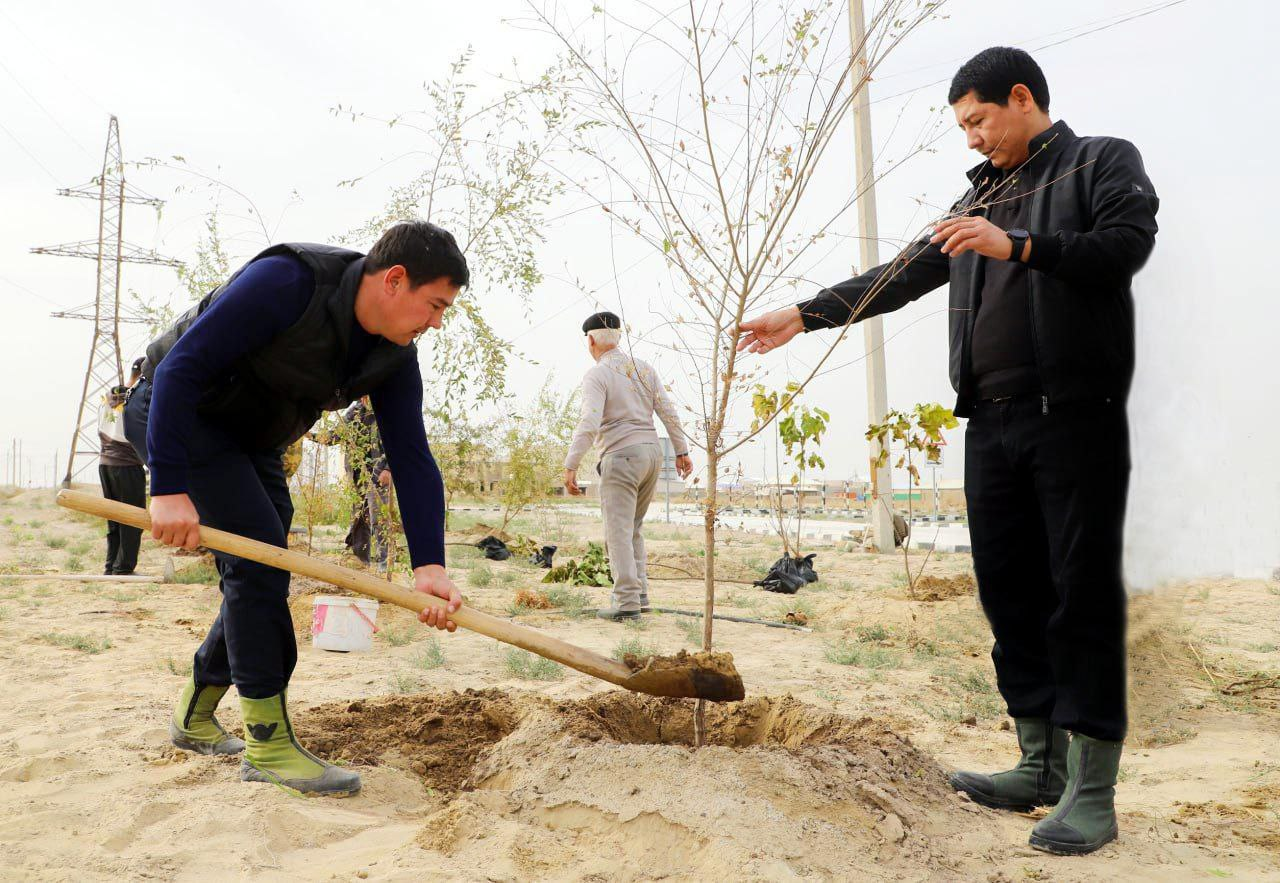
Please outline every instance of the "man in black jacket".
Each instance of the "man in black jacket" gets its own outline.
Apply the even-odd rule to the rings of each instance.
[[[423,385],[414,341],[429,329],[438,329],[470,273],[452,234],[426,221],[396,223],[367,254],[319,244],[283,243],[264,250],[182,316],[148,347],[142,378],[125,407],[125,434],[151,467],[151,535],[163,544],[195,548],[203,524],[285,548],[293,512],[282,461],[283,449],[309,431],[322,412],[342,408],[369,394],[390,463],[403,490],[401,510],[416,590],[442,598],[448,606],[428,606],[419,619],[450,632],[462,597],[445,570],[443,481],[428,445],[423,424]],[[272,783],[301,793],[346,796],[360,790],[359,773],[323,761],[301,747],[287,711],[287,690],[298,656],[288,604],[289,572],[225,553],[215,553],[223,599],[217,618],[193,658],[192,675],[179,695],[169,727],[176,747],[203,754],[244,754],[240,775],[243,781]],[[233,683],[239,693],[245,740],[227,734],[213,713]]]
[[[981,52],[957,71],[947,97],[967,141],[986,160],[967,174],[972,185],[947,216],[890,262],[825,290],[809,301],[742,323],[739,349],[766,353],[803,331],[836,327],[896,309],[949,282],[950,295],[950,376],[958,395],[955,412],[967,418],[965,481],[978,592],[995,638],[992,654],[1000,690],[1015,720],[1022,756],[1015,768],[994,775],[957,771],[950,782],[985,806],[1019,810],[1056,803],[1055,810],[1032,829],[1031,845],[1054,853],[1092,852],[1117,836],[1113,796],[1125,730],[1125,596],[1121,574],[1122,535],[1130,462],[1125,404],[1134,368],[1134,311],[1130,282],[1155,245],[1157,198],[1134,145],[1115,138],[1076,136],[1063,121],[1050,121],[1048,85],[1037,63],[1024,51],[997,47]]]

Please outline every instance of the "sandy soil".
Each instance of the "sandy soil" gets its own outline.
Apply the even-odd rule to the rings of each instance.
[[[790,598],[726,583],[720,609],[736,615],[807,620],[811,633],[717,622],[717,644],[733,653],[749,692],[745,702],[712,709],[709,746],[693,750],[690,703],[631,696],[571,671],[541,665],[477,635],[432,636],[403,611],[382,607],[373,653],[343,655],[303,647],[291,691],[298,731],[311,748],[360,768],[365,790],[348,800],[308,800],[237,780],[237,761],[187,756],[168,747],[165,723],[190,658],[218,603],[216,587],[203,584],[149,585],[13,579],[15,573],[98,570],[100,526],[54,507],[51,493],[30,491],[0,499],[0,670],[10,697],[0,711],[0,879],[341,879],[573,880],[730,879],[1085,880],[1280,879],[1280,690],[1276,686],[1280,585],[1222,579],[1177,586],[1132,603],[1132,737],[1120,771],[1121,840],[1086,859],[1051,858],[1025,845],[1032,817],[981,810],[948,791],[944,772],[955,765],[999,769],[1017,748],[992,683],[986,627],[972,593],[967,555],[933,555],[921,600],[909,600],[900,559],[816,545],[819,581]],[[565,608],[604,601],[604,589],[553,595],[557,608],[520,612],[521,621],[604,653],[672,652],[696,646],[700,620],[654,613],[639,628],[606,623]],[[522,562],[486,563],[470,548],[450,546],[451,568],[473,604],[506,615],[519,591],[541,591],[540,572]],[[518,521],[514,529],[576,552],[601,534],[599,523],[545,511]],[[691,528],[649,527],[652,557],[686,569],[700,568],[699,539]],[[759,537],[730,537],[721,562],[727,576],[764,573],[777,548]],[[702,589],[693,579],[654,581],[653,603],[696,610]],[[298,581],[293,606],[299,634],[307,637],[314,584]],[[315,533],[317,549],[336,556],[342,530],[326,526]],[[158,574],[168,554],[146,542],[142,568]],[[234,730],[240,721],[233,692],[220,717]],[[178,557],[178,570],[199,567],[199,558]]]

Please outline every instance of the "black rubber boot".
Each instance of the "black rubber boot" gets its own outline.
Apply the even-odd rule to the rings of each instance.
[[[1014,720],[1022,757],[1013,769],[993,774],[957,771],[948,778],[953,788],[966,794],[977,803],[992,808],[1026,812],[1037,806],[1053,805],[1059,801],[1065,790],[1068,771],[1068,733],[1050,723],[1047,719],[1023,718]]]
[[[1072,734],[1068,756],[1068,780],[1065,793],[1053,811],[1034,826],[1029,842],[1034,848],[1060,855],[1081,855],[1091,853],[1119,836],[1114,804],[1114,795],[1123,743],[1098,740],[1079,734]]]

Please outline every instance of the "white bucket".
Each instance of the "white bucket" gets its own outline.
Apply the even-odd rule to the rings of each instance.
[[[377,631],[376,620],[379,603],[375,600],[340,596],[318,596],[313,600],[312,643],[315,648],[339,652],[366,651],[372,648],[372,635]]]

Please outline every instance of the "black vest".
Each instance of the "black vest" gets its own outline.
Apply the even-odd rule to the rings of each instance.
[[[323,411],[339,410],[376,388],[416,353],[415,345],[402,346],[381,338],[349,377],[344,373],[354,316],[355,298],[363,272],[364,256],[357,252],[324,245],[291,243],[272,246],[254,257],[245,266],[265,257],[289,253],[310,266],[315,278],[315,291],[301,317],[265,346],[240,358],[225,376],[204,391],[197,411],[228,431],[249,449],[268,450],[284,447],[302,437],[312,427]],[[194,322],[242,272],[243,267],[179,318],[172,327],[147,347],[143,376],[153,379],[165,356]]]

